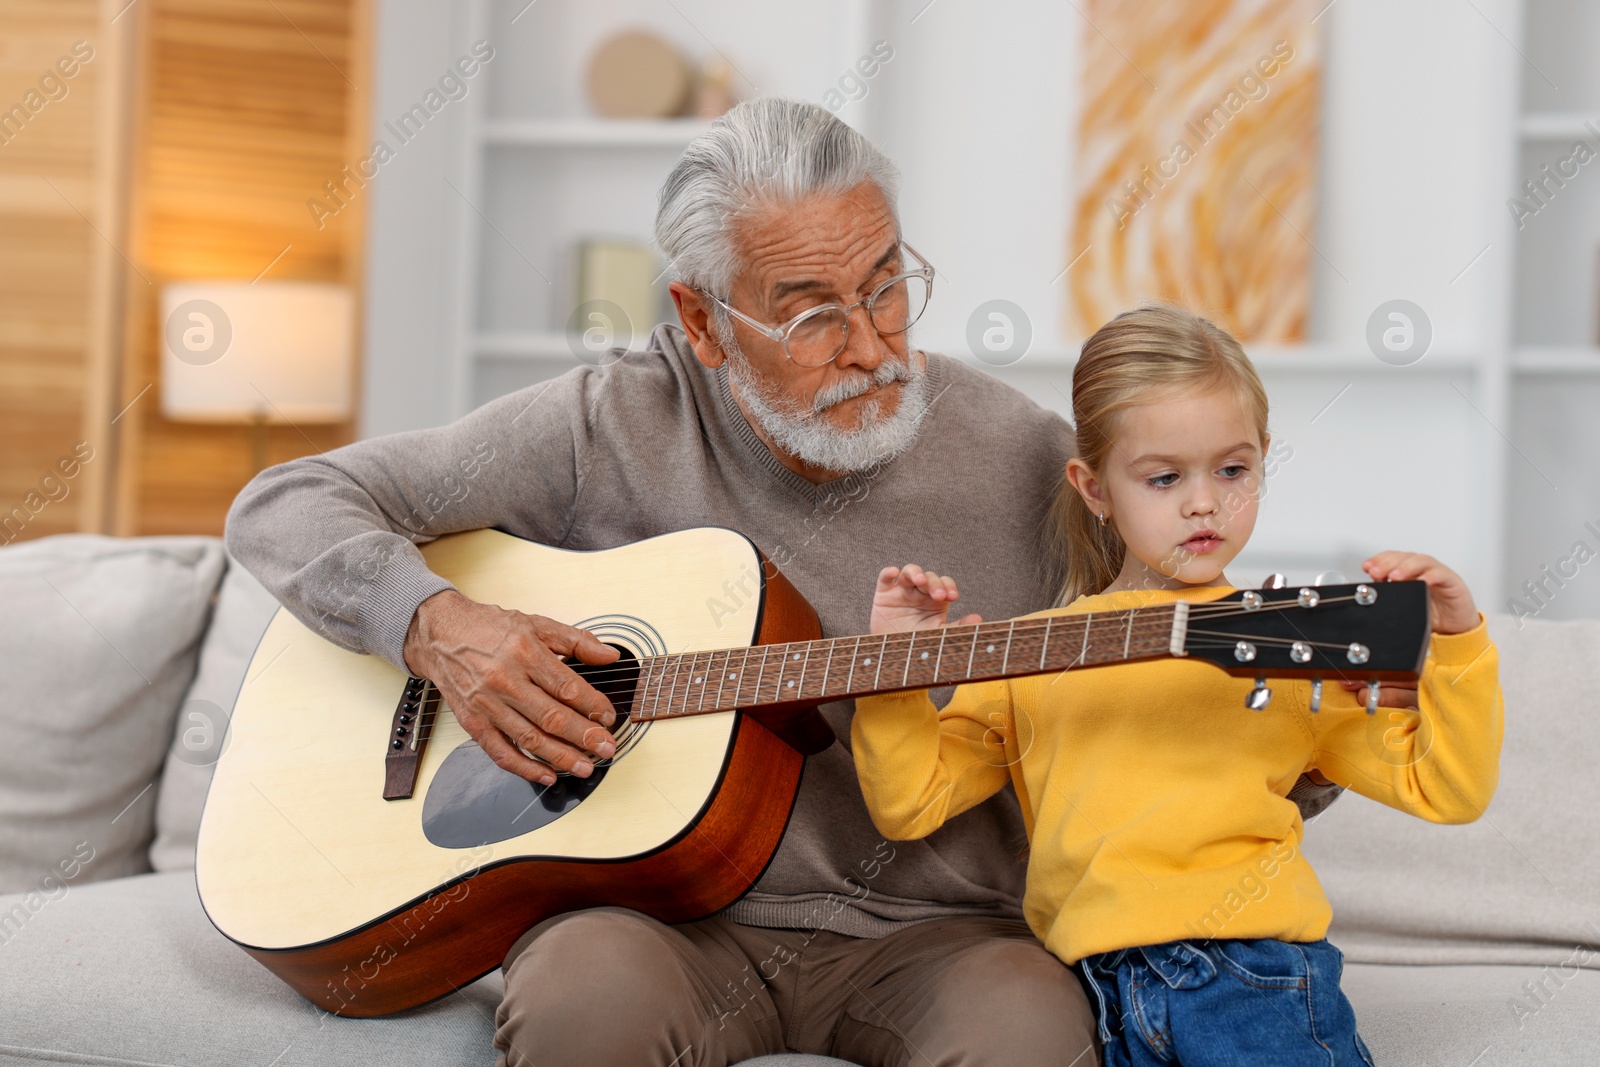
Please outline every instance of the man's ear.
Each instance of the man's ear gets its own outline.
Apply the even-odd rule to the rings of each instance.
[[[688,339],[699,361],[708,368],[715,369],[724,363],[725,355],[712,333],[710,309],[704,296],[695,289],[680,281],[674,281],[669,284],[669,291]]]

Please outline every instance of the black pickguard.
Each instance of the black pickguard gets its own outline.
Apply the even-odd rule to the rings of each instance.
[[[607,765],[598,765],[587,779],[562,773],[552,785],[535,784],[498,767],[474,740],[460,743],[444,760],[426,791],[421,819],[424,835],[434,845],[446,848],[472,848],[513,838],[553,822],[582,803],[598,786],[607,773]],[[615,644],[622,656],[610,665],[589,665],[570,660],[567,665],[610,699],[619,717],[610,729],[614,736],[624,727],[630,713],[638,678],[638,660],[631,650]]]

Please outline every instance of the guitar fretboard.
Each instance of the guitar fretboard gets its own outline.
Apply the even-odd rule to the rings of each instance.
[[[649,720],[779,704],[826,702],[873,693],[909,690],[1040,673],[1179,653],[1189,605],[1179,603],[1116,611],[1052,616],[884,634],[854,636],[658,656],[642,660],[634,720]]]

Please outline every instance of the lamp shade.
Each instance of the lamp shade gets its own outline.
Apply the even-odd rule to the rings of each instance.
[[[190,421],[340,422],[352,416],[355,301],[349,288],[329,283],[205,281],[168,284],[162,291],[161,409],[168,419]]]

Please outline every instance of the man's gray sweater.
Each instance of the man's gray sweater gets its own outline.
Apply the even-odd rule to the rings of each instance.
[[[662,326],[646,348],[601,367],[580,366],[555,379],[500,397],[448,426],[379,437],[269,468],[245,486],[227,516],[228,550],[302,621],[342,647],[381,656],[404,671],[403,641],[418,604],[451,584],[428,570],[415,545],[452,532],[489,527],[565,549],[594,551],[693,526],[718,525],[741,531],[769,556],[817,610],[825,637],[867,632],[875,575],[884,565],[917,562],[961,581],[961,610],[1000,620],[1051,606],[1044,521],[1072,444],[1069,424],[993,378],[945,356],[927,355],[931,408],[911,449],[873,471],[815,485],[784,466],[757,437],[731,396],[726,372],[699,364],[679,327]],[[875,938],[911,922],[955,914],[1022,918],[1026,840],[1017,798],[1011,786],[920,840],[885,845],[863,803],[849,746],[852,701],[822,707],[838,741],[808,759],[786,837],[754,888],[723,913],[742,924],[823,929]],[[1308,816],[1322,805],[1302,800]]]

